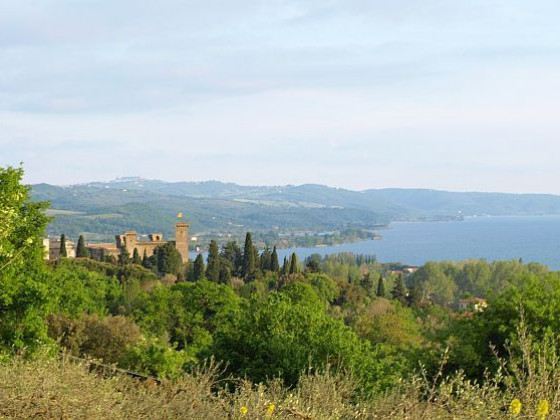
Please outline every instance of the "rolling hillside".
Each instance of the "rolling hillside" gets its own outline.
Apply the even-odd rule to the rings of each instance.
[[[32,186],[33,199],[51,201],[50,213],[55,217],[49,228],[49,234],[57,235],[64,232],[73,237],[85,232],[93,239],[106,239],[109,235],[129,229],[144,233],[159,231],[169,236],[177,213],[182,212],[190,224],[192,234],[239,234],[248,230],[285,232],[308,231],[318,232],[352,228],[369,229],[397,220],[454,219],[474,215],[515,215],[560,214],[560,196],[538,194],[466,193],[412,189],[388,189],[355,191],[310,184],[298,186],[243,186],[215,181],[174,183],[136,178],[121,178],[110,182],[73,185],[64,187],[42,184]]]

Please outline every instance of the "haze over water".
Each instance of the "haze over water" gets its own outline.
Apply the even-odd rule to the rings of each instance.
[[[300,260],[316,252],[322,255],[343,252],[374,255],[382,262],[400,262],[412,265],[420,265],[428,261],[459,261],[472,258],[477,259],[484,259],[490,262],[496,260],[508,260],[521,258],[525,262],[536,262],[544,264],[555,270],[560,269],[560,216],[512,216],[508,217],[478,217],[466,218],[461,222],[401,222],[391,224],[390,228],[381,230],[382,240],[363,241],[331,247],[303,248],[295,248]],[[279,255],[281,259],[294,250],[280,250]]]

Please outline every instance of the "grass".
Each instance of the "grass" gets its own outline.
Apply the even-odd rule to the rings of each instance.
[[[442,374],[446,355],[442,359],[439,372],[430,379],[422,372],[402,381],[396,388],[382,395],[363,397],[357,391],[358,385],[352,377],[343,373],[309,371],[303,373],[297,386],[292,389],[284,387],[280,380],[274,379],[265,384],[254,384],[246,380],[224,377],[219,364],[210,362],[198,370],[175,381],[159,381],[151,378],[139,380],[112,369],[96,370],[91,362],[75,360],[66,355],[54,357],[46,352],[32,358],[14,357],[0,365],[0,418],[77,419],[280,419],[285,420],[292,419],[390,419],[417,420],[440,419],[560,419],[560,359],[554,343],[533,343],[522,322],[518,332],[520,344],[510,354],[507,360],[501,360],[502,368],[497,374],[487,377],[479,383],[469,381],[460,371],[445,378]]]

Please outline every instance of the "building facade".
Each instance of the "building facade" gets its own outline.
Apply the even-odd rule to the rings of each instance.
[[[115,236],[115,243],[104,243],[88,244],[87,247],[90,257],[101,260],[108,256],[111,257],[118,257],[125,250],[131,258],[136,248],[141,259],[145,253],[148,257],[153,256],[154,250],[158,247],[172,242],[182,258],[183,262],[188,261],[189,253],[188,233],[189,225],[183,222],[179,222],[175,224],[175,241],[165,241],[162,233],[153,233],[148,236],[148,240],[140,240],[136,232],[130,231]],[[46,258],[52,260],[58,259],[60,252],[60,240],[47,240],[43,241],[46,249]],[[70,258],[74,258],[76,253],[75,244],[70,241],[66,241],[67,255]]]

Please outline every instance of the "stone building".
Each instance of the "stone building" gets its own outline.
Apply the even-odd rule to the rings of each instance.
[[[55,260],[59,258],[60,254],[60,247],[61,243],[60,238],[53,239],[45,238],[43,241],[43,245],[46,249],[46,260]],[[68,258],[74,258],[76,254],[76,245],[73,241],[66,240],[65,243]]]
[[[174,243],[175,247],[182,257],[183,262],[187,261],[189,256],[188,241],[188,232],[189,224],[182,222],[175,223],[175,241],[164,241],[162,233],[153,233],[149,235],[147,241],[139,239],[136,232],[132,231],[128,231],[119,235],[115,235],[116,240],[114,244],[110,243],[90,244],[86,246],[92,258],[102,259],[103,257],[110,256],[118,257],[121,253],[124,247],[131,257],[136,249],[141,259],[145,252],[148,257],[153,255],[155,248],[166,244],[170,242]]]

